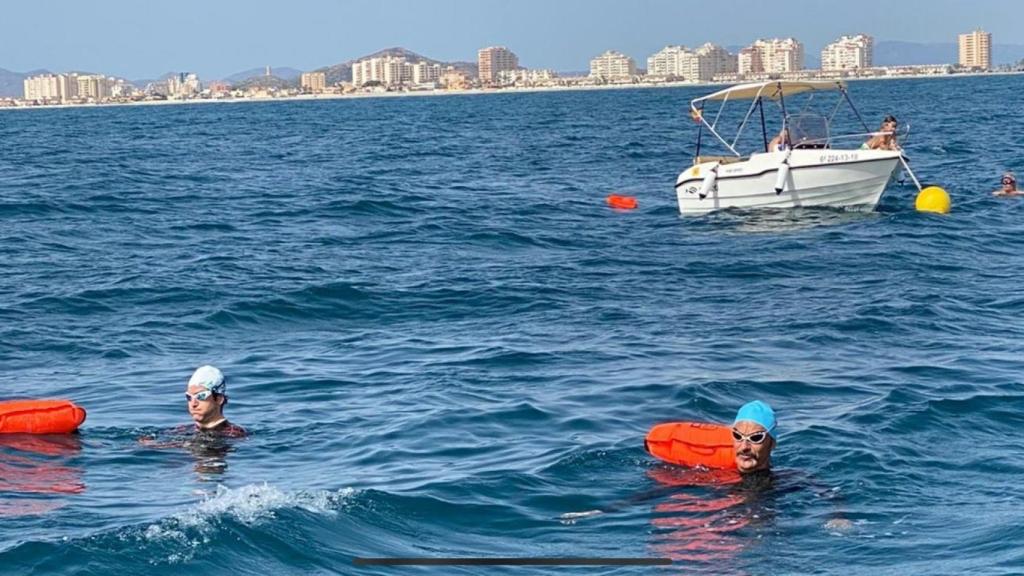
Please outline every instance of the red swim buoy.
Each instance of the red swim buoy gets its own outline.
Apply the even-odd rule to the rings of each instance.
[[[668,463],[691,467],[702,466],[714,469],[735,469],[736,465],[731,430],[729,426],[717,424],[693,422],[673,422],[655,425],[648,433],[645,439],[645,447],[651,455]]]
[[[627,210],[638,208],[638,203],[636,198],[632,196],[628,196],[612,194],[608,196],[606,200],[608,205],[613,208]]]
[[[67,400],[17,400],[0,402],[0,433],[47,434],[64,434],[76,431],[86,418],[86,411],[82,408]]]

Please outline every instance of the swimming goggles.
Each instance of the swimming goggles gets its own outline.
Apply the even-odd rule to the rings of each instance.
[[[1009,185],[1014,184],[1017,182],[1011,178],[1005,177],[1001,180],[1001,185]]]
[[[186,392],[185,395],[187,401],[190,402],[194,399],[198,401],[205,401],[211,397],[215,393],[206,389],[205,391],[200,392],[193,395]]]
[[[733,428],[731,431],[733,439],[737,442],[747,441],[754,445],[758,445],[764,442],[768,435],[767,431],[760,431],[747,435],[742,434]]]

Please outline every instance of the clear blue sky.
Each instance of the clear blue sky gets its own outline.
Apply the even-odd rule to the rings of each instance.
[[[772,3],[749,0],[293,0],[34,0],[4,3],[0,29],[0,68],[21,72],[43,68],[54,71],[85,70],[136,79],[155,77],[170,71],[193,71],[208,81],[262,65],[286,66],[307,70],[344,61],[387,47],[402,46],[439,60],[474,60],[478,47],[504,44],[518,54],[524,67],[585,71],[590,58],[607,49],[623,51],[643,65],[648,55],[668,44],[698,45],[708,40],[723,45],[745,45],[759,37],[794,36],[803,42],[810,54],[842,34],[862,32],[873,35],[877,41],[956,42],[956,34],[980,27],[993,34],[995,44],[1024,44],[1019,22],[1024,4],[1019,0],[780,0]]]

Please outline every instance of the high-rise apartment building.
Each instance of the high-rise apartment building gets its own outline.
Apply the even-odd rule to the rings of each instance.
[[[383,59],[379,58],[372,58],[358,61],[352,65],[352,82],[354,86],[359,87],[371,82],[383,82]]]
[[[843,36],[835,42],[828,45],[821,51],[821,67],[823,71],[837,71],[869,68],[873,66],[873,37],[863,34],[859,34],[855,36]]]
[[[47,74],[30,77],[23,80],[24,95],[25,99],[46,102],[66,102],[79,98],[90,98],[97,99],[110,97],[113,80],[100,76],[82,76],[72,73],[70,74]]]
[[[737,56],[730,53],[725,49],[712,43],[706,43],[696,49],[695,54],[698,61],[698,80],[703,81],[711,80],[715,76],[721,74],[736,74],[738,67],[738,61]]]
[[[684,46],[678,45],[673,46],[669,45],[658,52],[648,57],[647,62],[647,73],[649,76],[666,77],[685,77],[684,71],[689,69],[688,60],[694,56],[693,52]]]
[[[590,77],[610,82],[622,82],[632,80],[637,74],[635,62],[632,58],[625,55],[619,52],[609,50],[590,61]]]
[[[431,84],[435,84],[440,80],[442,73],[442,69],[440,64],[432,64],[425,61],[421,61],[412,65],[411,71],[413,84],[420,85]]]
[[[991,68],[991,34],[980,30],[975,30],[973,32],[959,35],[959,59],[958,59],[960,67],[988,70]]]
[[[393,87],[407,84],[413,81],[413,65],[407,62],[404,57],[384,56],[384,57],[365,59],[352,64],[352,81],[356,88],[372,82],[376,82],[386,87]]]
[[[765,73],[764,64],[762,60],[761,51],[751,46],[741,49],[737,55],[738,65],[738,73],[742,75],[748,75]]]
[[[172,74],[166,81],[167,87],[167,94],[169,97],[186,98],[194,96],[200,93],[202,87],[197,75],[193,73],[183,73]]]
[[[481,81],[486,84],[492,84],[497,82],[499,72],[519,69],[519,64],[518,57],[512,52],[505,47],[500,46],[482,48],[478,52],[478,62],[479,76]]]
[[[303,91],[314,93],[321,93],[325,91],[326,87],[326,72],[307,72],[300,75],[300,86]]]
[[[412,65],[403,58],[393,58],[385,58],[383,70],[383,82],[385,86],[399,86],[407,84],[412,81]]]
[[[738,71],[742,74],[751,74],[762,73],[777,74],[795,72],[804,69],[804,49],[803,44],[793,38],[764,40],[760,38],[750,46],[741,51],[738,60]]]
[[[647,75],[662,77],[676,77],[691,81],[711,81],[717,74],[735,73],[737,69],[737,58],[723,48],[710,43],[707,43],[692,51],[683,46],[668,46],[648,58]]]
[[[48,74],[25,78],[23,82],[24,95],[24,99],[29,101],[52,102],[63,101],[67,99],[62,91],[62,87],[67,84],[63,81],[62,75]]]

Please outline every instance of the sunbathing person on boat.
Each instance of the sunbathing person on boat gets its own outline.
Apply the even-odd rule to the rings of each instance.
[[[779,152],[788,150],[791,146],[791,140],[788,132],[788,128],[783,128],[778,135],[769,142],[768,148],[768,152]]]
[[[895,134],[898,123],[895,117],[891,115],[887,115],[882,122],[879,132],[882,132],[874,136],[861,146],[862,149],[883,150],[900,150],[896,141]]]

